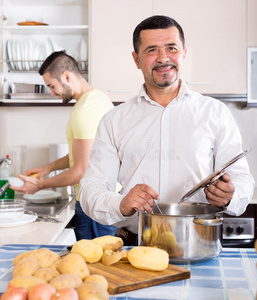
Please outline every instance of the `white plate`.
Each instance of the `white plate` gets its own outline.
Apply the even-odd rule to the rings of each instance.
[[[12,49],[12,40],[8,40],[7,43],[7,47],[8,59],[11,60],[10,64],[13,70],[15,69],[15,66],[13,62],[12,63],[13,58]]]
[[[39,203],[43,204],[44,203],[50,203],[61,197],[63,195],[59,192],[58,192],[47,190],[42,190],[32,195],[28,194],[24,194],[23,197],[26,200],[28,200],[33,203]]]
[[[54,52],[54,50],[52,42],[50,38],[48,37],[46,41],[45,48],[45,57],[44,59]]]
[[[35,45],[33,40],[31,38],[29,41],[29,58],[30,62],[29,64],[31,71],[34,67],[34,62],[31,61],[35,58],[34,57]]]
[[[33,62],[33,67],[36,68],[38,67],[38,62],[35,60],[39,60],[40,54],[40,45],[38,44],[36,44],[33,52],[32,56],[33,58],[31,59],[36,61]]]
[[[22,58],[22,48],[20,42],[17,42],[16,47],[17,45],[16,52],[17,56],[17,60],[21,60]],[[17,62],[18,68],[20,70],[22,70],[22,62],[20,61]]]
[[[51,39],[53,50],[53,51],[57,52],[55,51],[62,51],[65,49],[53,41]]]
[[[12,58],[13,60],[17,60],[17,41],[13,40],[15,41],[12,41]],[[17,62],[13,62],[13,63],[15,67],[15,69],[18,69],[18,65]]]
[[[20,187],[24,185],[24,181],[17,177],[8,177],[7,180],[9,181],[10,185],[16,187]]]
[[[18,226],[29,223],[34,222],[37,218],[37,216],[33,215],[24,214],[19,220],[11,222],[5,223],[3,222],[2,224],[0,221],[0,227],[13,227]]]
[[[29,42],[25,41],[27,42],[24,42],[24,54],[25,64],[25,68],[26,70],[30,70],[30,66],[28,60],[29,62]]]
[[[81,41],[80,56],[80,57],[82,61],[86,61],[88,57],[87,52],[87,45],[85,40],[83,38]],[[86,62],[81,62],[81,68],[82,70],[86,70]]]

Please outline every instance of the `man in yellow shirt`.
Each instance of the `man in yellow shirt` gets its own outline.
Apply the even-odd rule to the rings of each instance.
[[[46,84],[50,89],[52,95],[58,95],[64,104],[75,98],[76,102],[73,108],[67,125],[66,132],[69,148],[69,154],[51,163],[41,167],[37,167],[26,171],[25,175],[18,175],[24,182],[23,187],[10,187],[14,190],[29,194],[33,194],[41,189],[61,187],[76,185],[76,201],[79,200],[79,183],[85,172],[98,125],[104,114],[113,108],[113,104],[105,94],[98,90],[90,86],[81,73],[75,60],[63,51],[59,51],[51,54],[44,62],[39,70],[39,74],[42,75]],[[110,234],[115,235],[115,227],[102,225],[91,220],[82,210],[78,201],[77,201],[75,215],[75,230],[77,239],[90,239],[102,235]],[[56,170],[65,170],[53,177],[40,180],[40,178]],[[36,178],[29,177],[30,175],[38,173]]]

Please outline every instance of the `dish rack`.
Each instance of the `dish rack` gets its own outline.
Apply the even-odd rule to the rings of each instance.
[[[40,68],[44,61],[45,60],[11,60],[7,59],[6,61],[8,65],[9,72],[17,73],[22,72],[38,72]],[[82,74],[87,74],[88,72],[88,61],[86,60],[77,60],[78,66]]]

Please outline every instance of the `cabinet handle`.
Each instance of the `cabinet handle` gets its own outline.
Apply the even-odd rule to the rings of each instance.
[[[4,23],[7,19],[7,18],[3,13],[2,15],[2,20]]]
[[[198,81],[194,82],[190,81],[185,83],[188,83],[186,84],[196,85],[200,85],[204,84],[209,85],[207,84],[211,84],[213,83],[208,81],[204,81],[200,82],[202,81],[196,82]]]
[[[130,93],[134,91],[130,90],[107,90],[107,92],[116,93]]]
[[[7,80],[4,76],[3,74],[1,77],[1,82],[3,86],[4,84]]]

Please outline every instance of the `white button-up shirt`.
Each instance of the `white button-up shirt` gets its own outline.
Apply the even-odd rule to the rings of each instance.
[[[119,206],[122,199],[136,184],[144,183],[150,186],[159,193],[161,202],[177,203],[181,198],[185,194],[211,173],[221,167],[235,156],[242,152],[242,139],[238,128],[227,106],[217,100],[189,90],[183,80],[178,96],[165,107],[160,105],[148,97],[143,86],[139,95],[116,107],[104,116],[100,123],[85,176],[80,183],[80,202],[85,213],[95,220],[103,224],[113,224],[118,227],[125,226],[137,234],[137,214],[130,217],[125,217],[120,213]],[[254,186],[254,180],[249,171],[247,161],[244,157],[229,168],[228,172],[235,187],[235,193],[227,209],[227,213],[238,215],[242,214],[252,197]],[[202,189],[188,201],[208,203]],[[120,194],[115,193],[116,180],[120,182],[122,186]]]

